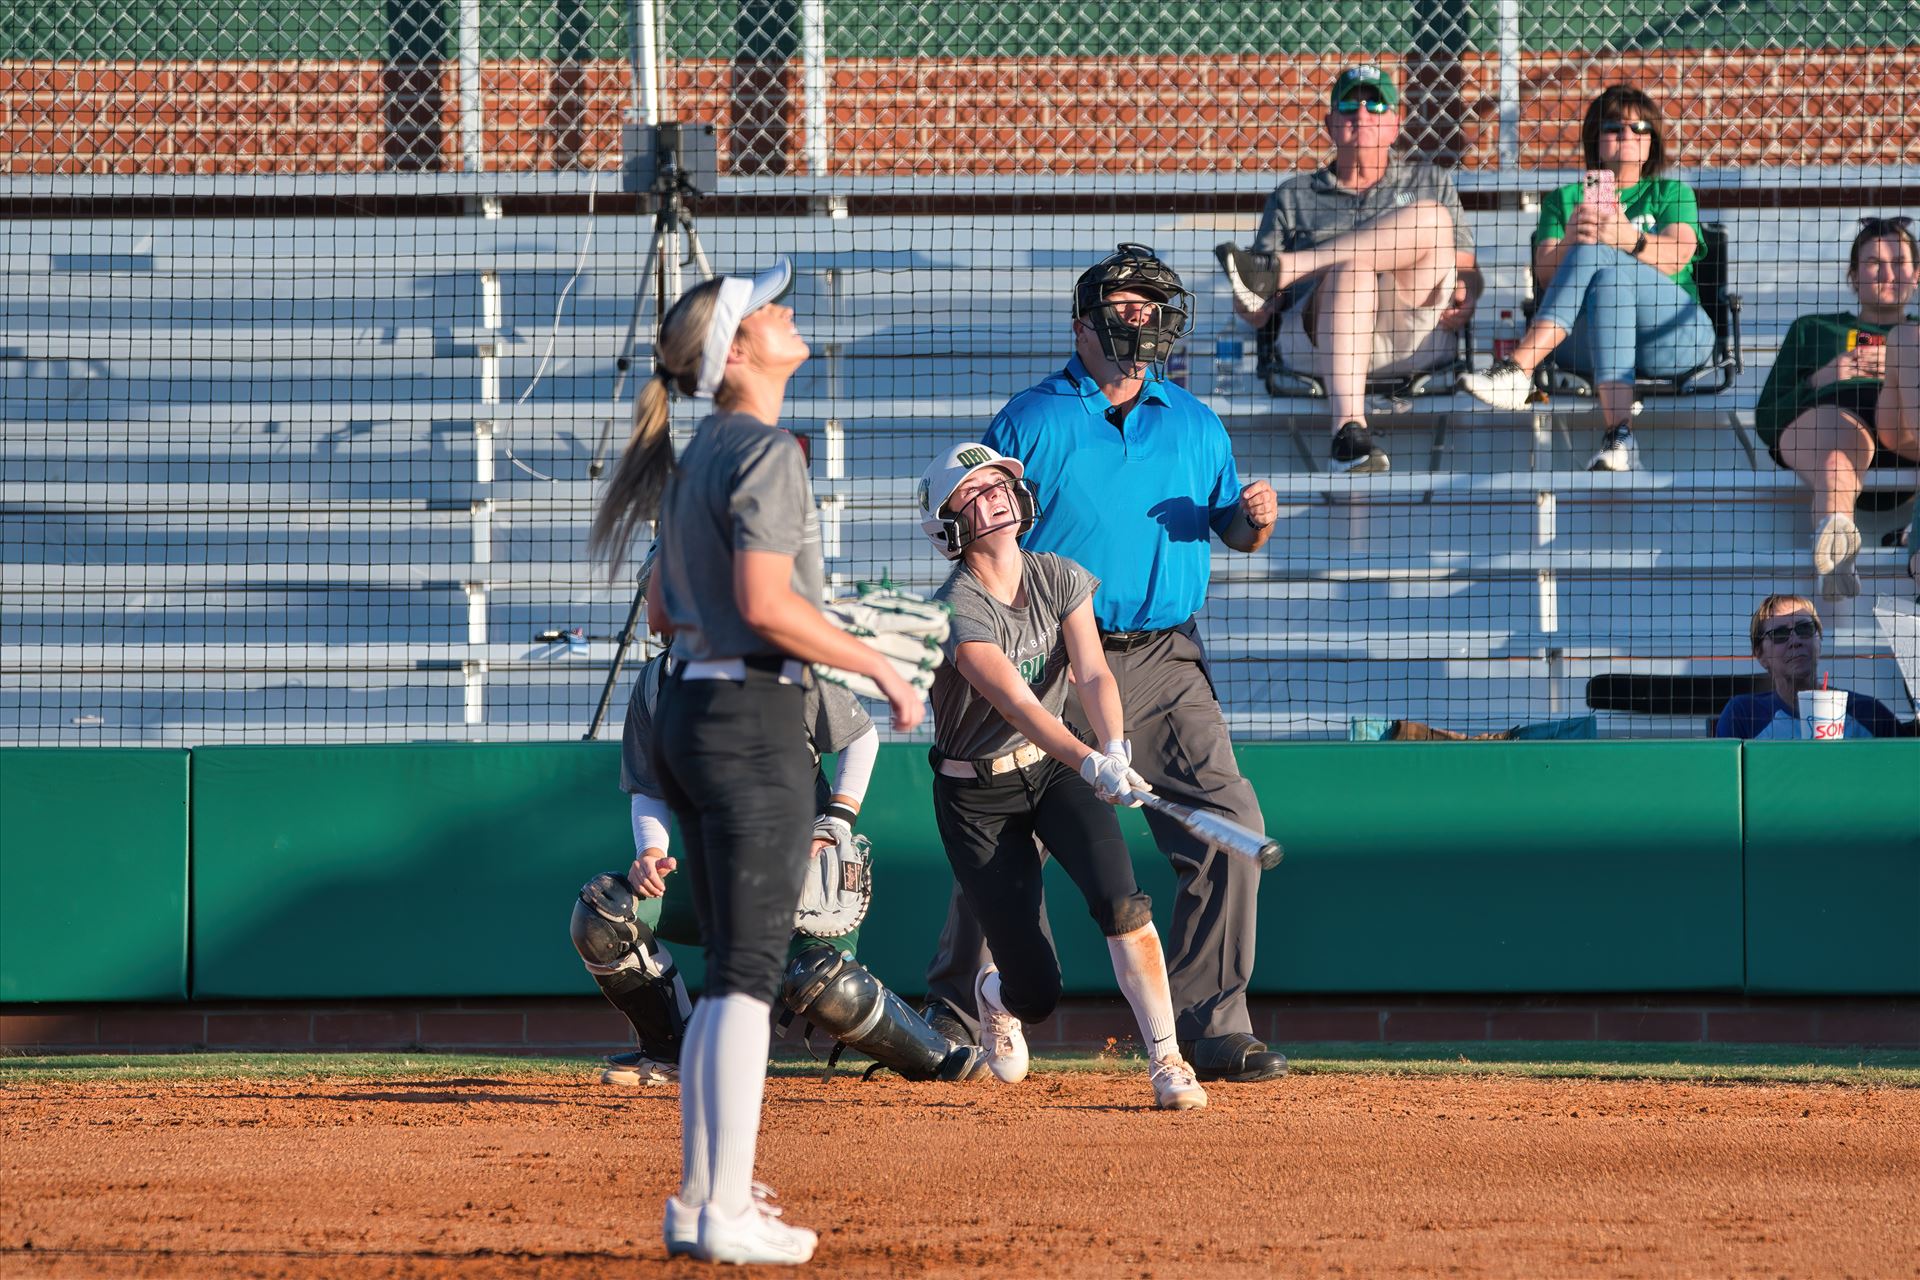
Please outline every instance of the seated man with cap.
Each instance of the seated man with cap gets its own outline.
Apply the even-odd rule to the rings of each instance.
[[[1251,252],[1221,247],[1238,314],[1257,329],[1279,316],[1276,350],[1283,363],[1322,376],[1330,404],[1332,439],[1330,471],[1386,472],[1390,461],[1369,434],[1364,389],[1368,375],[1419,372],[1451,360],[1482,289],[1470,235],[1451,176],[1429,164],[1404,161],[1391,153],[1401,130],[1400,95],[1389,72],[1366,64],[1343,70],[1331,88],[1324,124],[1336,150],[1329,166],[1282,182],[1267,201]]]

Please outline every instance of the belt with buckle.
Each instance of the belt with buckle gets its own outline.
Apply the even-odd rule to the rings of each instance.
[[[945,757],[936,763],[936,771],[944,776],[987,781],[994,777],[1030,767],[1046,758],[1045,750],[1029,742],[1004,755],[987,760],[970,760]]]
[[[1156,629],[1127,631],[1104,631],[1099,634],[1103,649],[1111,651],[1126,652],[1147,644],[1179,628]]]
[[[676,672],[677,678],[688,681],[701,680],[725,680],[740,683],[746,682],[748,670],[774,675],[783,684],[802,684],[804,674],[803,666],[798,660],[771,655],[757,655],[750,657],[691,661],[680,664]]]

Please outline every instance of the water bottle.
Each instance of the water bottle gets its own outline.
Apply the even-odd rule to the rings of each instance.
[[[1501,309],[1492,337],[1492,355],[1495,362],[1511,359],[1516,351],[1522,336],[1522,329],[1512,309]]]
[[[1232,329],[1222,329],[1216,337],[1215,349],[1214,390],[1216,394],[1232,396],[1242,389],[1242,368],[1245,351],[1245,343],[1239,333]]]

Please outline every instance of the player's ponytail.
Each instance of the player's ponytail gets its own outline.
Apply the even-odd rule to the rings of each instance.
[[[722,280],[717,277],[688,290],[664,317],[655,346],[656,374],[643,382],[634,403],[631,434],[594,516],[587,543],[590,558],[607,561],[611,578],[618,575],[639,524],[656,518],[665,484],[674,469],[670,424],[671,389],[690,396],[695,390],[704,344]]]

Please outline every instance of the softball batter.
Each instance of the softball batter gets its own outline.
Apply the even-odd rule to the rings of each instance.
[[[798,1264],[813,1256],[816,1233],[785,1223],[752,1179],[769,1041],[769,1010],[780,983],[814,815],[812,770],[801,712],[806,663],[818,662],[871,677],[887,696],[896,726],[910,731],[923,717],[919,699],[881,655],[832,626],[819,611],[824,576],[817,515],[800,449],[778,423],[789,379],[810,354],[788,308],[774,303],[791,282],[791,265],[784,260],[755,278],[719,277],[690,289],[664,316],[655,348],[656,371],[637,396],[632,434],[594,519],[588,550],[617,571],[639,523],[658,518],[660,548],[646,604],[650,629],[673,637],[678,664],[660,694],[652,764],[687,844],[687,873],[707,946],[707,988],[688,1025],[681,1057],[682,1183],[666,1205],[664,1232],[668,1252],[709,1260]],[[668,427],[670,389],[714,402],[676,466]]]
[[[946,662],[934,674],[933,795],[938,826],[960,890],[982,926],[995,961],[980,968],[975,984],[984,1048],[995,1076],[1010,1083],[1024,1078],[1029,1064],[1022,1023],[1049,1017],[1062,991],[1058,957],[1043,927],[1041,840],[1078,887],[1107,941],[1116,977],[1149,1049],[1155,1106],[1178,1111],[1203,1107],[1207,1096],[1178,1050],[1166,965],[1147,896],[1139,891],[1112,804],[1140,804],[1136,793],[1151,790],[1130,766],[1119,697],[1103,654],[1090,603],[1096,582],[1081,566],[1063,557],[1025,552],[1016,540],[1033,525],[1037,510],[1021,464],[979,444],[962,444],[929,466],[917,489],[923,529],[945,557],[961,561],[935,596],[953,609]],[[1088,748],[1061,721],[1070,670],[1102,750]]]

